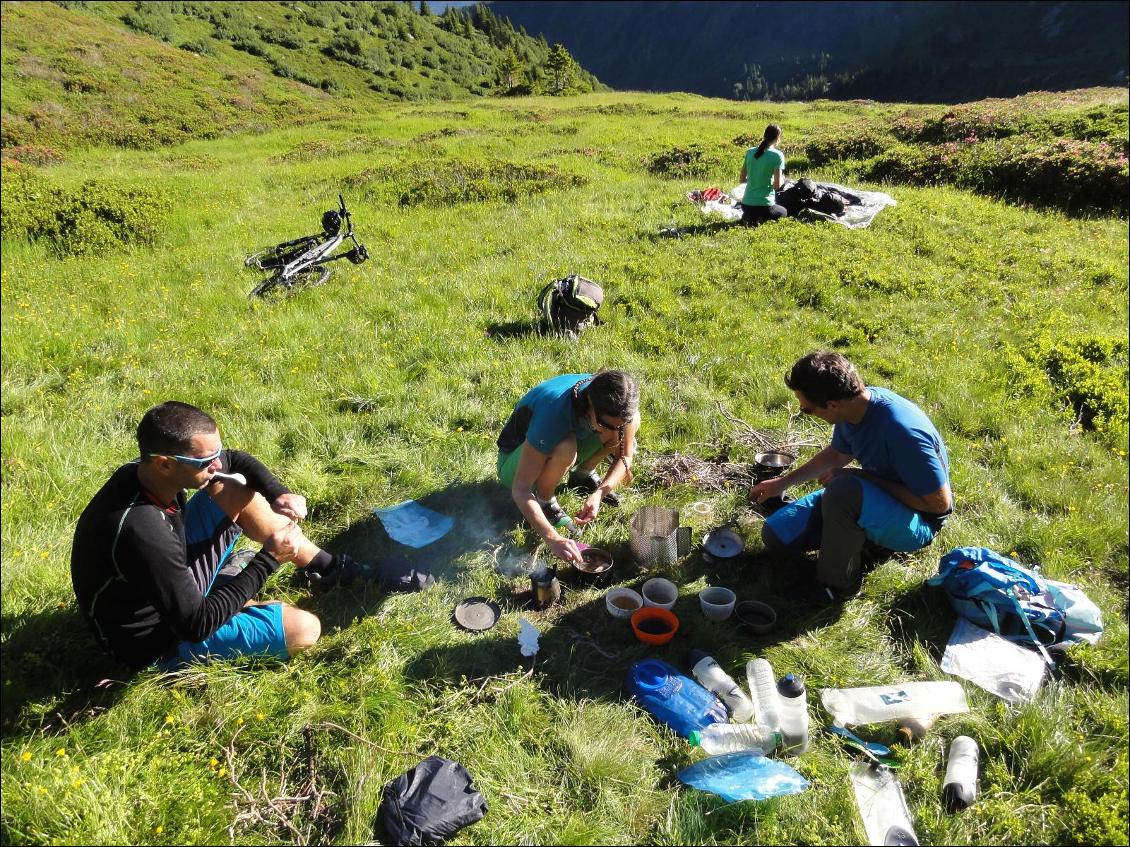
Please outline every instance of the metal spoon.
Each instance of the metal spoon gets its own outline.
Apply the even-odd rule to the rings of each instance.
[[[241,485],[246,485],[247,481],[243,474],[232,474],[219,471],[215,471],[208,481],[208,485],[217,480],[234,482]]]

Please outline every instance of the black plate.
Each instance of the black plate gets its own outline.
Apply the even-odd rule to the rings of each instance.
[[[457,624],[468,631],[479,632],[492,628],[497,622],[501,613],[500,607],[494,602],[484,597],[472,597],[466,599],[456,606],[454,613],[454,618]]]

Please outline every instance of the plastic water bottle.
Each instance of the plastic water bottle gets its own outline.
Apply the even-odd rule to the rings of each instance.
[[[746,666],[747,679],[752,697],[756,705],[757,721],[773,730],[780,730],[780,706],[774,674],[771,664],[761,657],[750,661]]]
[[[947,810],[953,812],[965,808],[973,803],[977,794],[977,784],[979,753],[978,746],[975,740],[967,736],[958,736],[951,743],[946,771],[943,783],[943,802]]]
[[[759,723],[744,723],[740,724],[714,723],[699,731],[692,731],[687,738],[692,745],[700,746],[703,750],[712,755],[731,752],[758,752],[765,754],[772,752],[780,742],[782,734]]]
[[[968,711],[968,706],[962,685],[952,681],[931,681],[927,682],[908,682],[892,685],[842,689],[824,689],[821,696],[824,707],[831,713],[836,724],[841,726],[884,722],[908,718],[927,719],[934,715]]]
[[[754,704],[735,681],[725,672],[711,656],[700,650],[691,650],[690,660],[693,664],[692,673],[698,682],[716,695],[726,704],[732,715],[732,719],[737,723],[744,723],[752,719],[755,711]]]
[[[809,746],[809,717],[806,690],[802,680],[789,672],[777,684],[780,708],[780,730],[782,737],[782,745],[786,755],[799,755],[805,753]]]
[[[691,731],[700,730],[714,723],[725,723],[728,717],[726,707],[709,691],[668,663],[658,659],[647,659],[635,663],[630,667],[625,684],[626,692],[654,717],[664,723],[681,736],[687,737]]]

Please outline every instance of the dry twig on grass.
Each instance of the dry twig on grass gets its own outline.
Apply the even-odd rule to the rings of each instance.
[[[239,781],[235,751],[236,740],[244,727],[241,726],[233,735],[225,751],[228,776],[235,789],[233,800],[237,812],[228,828],[229,836],[234,844],[236,837],[236,831],[257,824],[274,831],[287,830],[298,843],[309,844],[317,841],[316,827],[329,810],[326,798],[335,795],[333,791],[318,786],[312,727],[304,727],[304,741],[306,757],[306,779],[294,794],[287,794],[287,774],[285,768],[280,768],[277,788],[273,794],[268,789],[268,772],[266,767],[261,768],[259,790],[254,794]],[[305,831],[300,830],[295,822],[301,815],[306,821]]]
[[[660,456],[651,463],[650,474],[666,488],[678,484],[690,484],[699,489],[715,491],[721,493],[733,486],[749,487],[757,480],[752,465],[720,461],[705,461],[694,456],[677,452]]]
[[[679,484],[689,484],[699,489],[723,493],[733,487],[748,488],[758,481],[757,467],[750,463],[731,462],[721,458],[705,460],[693,455],[676,452],[659,456],[650,465],[651,474],[664,488]],[[761,431],[729,413],[718,401],[718,412],[735,426],[717,450],[719,455],[726,455],[730,444],[756,452],[781,452],[796,456],[801,448],[818,446],[825,438],[812,425],[804,426],[808,419],[798,415],[790,416],[785,432]]]

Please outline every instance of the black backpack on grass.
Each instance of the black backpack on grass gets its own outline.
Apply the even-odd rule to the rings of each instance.
[[[548,334],[554,334],[575,340],[584,329],[598,322],[597,313],[604,299],[604,291],[598,283],[575,274],[549,283],[543,288],[538,297],[538,307],[541,314],[541,332]]]

